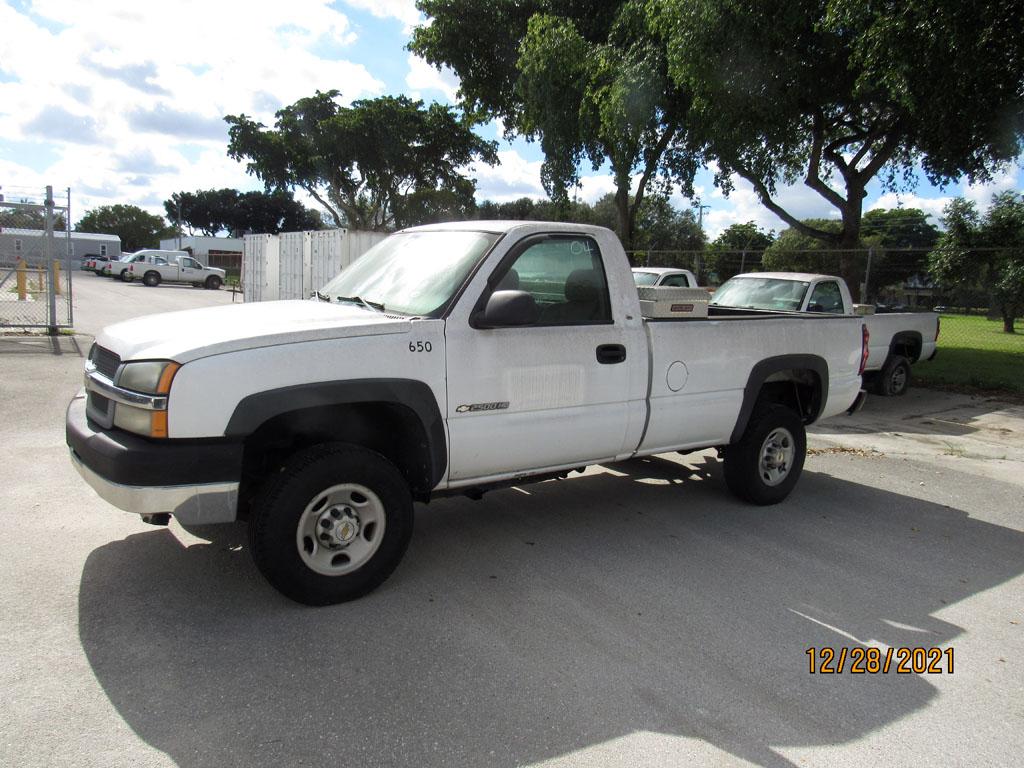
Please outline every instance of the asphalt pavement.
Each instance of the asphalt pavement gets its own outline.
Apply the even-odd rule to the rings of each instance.
[[[829,766],[1016,765],[1024,749],[1024,406],[914,389],[906,398],[868,401],[863,412],[814,426],[804,475],[790,500],[769,509],[747,506],[728,495],[714,452],[657,457],[589,469],[571,479],[418,505],[411,549],[391,579],[369,597],[344,605],[313,610],[288,602],[263,582],[249,560],[244,525],[193,530],[151,527],[103,502],[80,480],[68,461],[63,436],[64,408],[79,386],[91,335],[110,322],[149,312],[231,302],[231,293],[167,286],[150,289],[75,275],[77,337],[0,337],[3,502],[0,507],[0,766],[521,766]],[[810,674],[808,648],[952,648],[955,669],[938,673]]]

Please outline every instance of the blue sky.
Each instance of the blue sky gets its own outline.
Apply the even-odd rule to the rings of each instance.
[[[97,204],[132,203],[162,214],[162,201],[175,191],[225,187],[259,189],[242,165],[227,157],[224,115],[243,112],[270,124],[275,110],[317,90],[338,89],[344,102],[388,93],[453,103],[458,80],[450,73],[440,73],[405,50],[411,28],[421,21],[412,0],[294,0],[243,6],[223,0],[184,0],[162,4],[125,0],[4,0],[0,5],[0,194],[30,194],[48,184],[72,190],[73,220]],[[507,200],[523,196],[544,197],[539,178],[541,155],[535,144],[502,141],[494,124],[480,129],[486,137],[499,139],[500,166],[468,169],[478,183],[478,199]],[[869,190],[868,207],[917,206],[938,217],[949,198],[963,195],[985,206],[995,191],[1023,188],[1024,176],[1016,165],[982,188],[960,183],[938,191],[923,179],[914,191],[897,196],[882,193],[877,185]],[[761,206],[750,188],[741,181],[727,200],[713,186],[711,172],[702,171],[697,178],[698,195],[712,209],[705,213],[705,225],[712,237],[731,223],[754,220],[764,228],[779,230],[785,225]],[[780,191],[781,203],[801,218],[835,214],[814,192],[799,186]],[[591,202],[613,188],[608,174],[585,169],[578,195]],[[693,204],[677,194],[672,201],[681,208]]]

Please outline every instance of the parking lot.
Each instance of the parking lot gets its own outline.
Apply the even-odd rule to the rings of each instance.
[[[767,509],[744,505],[727,493],[714,452],[665,456],[590,469],[572,479],[419,505],[411,550],[385,586],[355,603],[314,610],[290,603],[262,581],[249,560],[244,525],[196,530],[151,527],[101,501],[71,469],[63,436],[64,408],[81,384],[83,355],[104,324],[151,312],[232,302],[232,293],[170,286],[151,288],[75,274],[76,337],[0,336],[3,440],[0,579],[0,766],[692,766],[1014,765],[1024,750],[1024,405],[914,389],[906,398],[870,399],[861,413],[814,426],[804,476],[787,502]],[[956,667],[934,674],[810,674],[808,648],[951,648]]]

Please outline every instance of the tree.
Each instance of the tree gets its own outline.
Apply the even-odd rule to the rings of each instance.
[[[973,202],[957,197],[945,207],[943,222],[946,228],[929,258],[929,270],[934,279],[946,286],[963,290],[980,289],[989,294],[1003,321],[1004,333],[1015,333],[1014,318],[1024,311],[1024,198],[1016,192],[1004,192],[993,197],[991,207],[983,217],[979,214]]]
[[[774,243],[774,232],[764,232],[752,221],[744,223],[735,223],[726,228],[708,247],[705,259],[706,268],[720,283],[737,274],[751,270],[760,264],[762,253]]]
[[[728,193],[735,173],[753,185],[762,203],[798,232],[838,248],[856,247],[861,237],[862,207],[868,183],[877,177],[890,190],[910,185],[919,165],[932,183],[941,184],[965,176],[972,181],[987,181],[995,170],[1020,155],[1024,119],[1024,4],[1002,0],[966,3],[957,0],[763,0],[657,0],[648,4],[652,29],[666,39],[669,73],[680,86],[693,92],[693,107],[689,119],[694,139],[718,165],[716,183]],[[776,198],[777,184],[802,181],[840,213],[839,227],[824,228],[795,218]]]
[[[685,142],[685,117],[690,101],[685,91],[669,79],[664,44],[659,34],[647,31],[642,1],[632,0],[592,3],[569,3],[552,0],[532,0],[522,3],[481,3],[474,0],[420,0],[418,7],[429,17],[429,23],[414,30],[410,48],[433,64],[450,66],[461,79],[460,98],[465,109],[479,118],[501,118],[508,137],[516,133],[540,142],[545,158],[540,176],[546,191],[556,201],[566,201],[585,161],[596,171],[608,162],[614,179],[618,232],[627,249],[634,246],[633,231],[645,197],[652,192],[664,197],[675,184],[688,194],[697,163]]]
[[[45,229],[45,214],[41,211],[12,209],[0,206],[0,228],[17,228],[39,230]],[[55,231],[61,231],[66,229],[64,213],[55,213],[53,227]],[[18,202],[30,202],[27,200],[22,200]]]
[[[924,275],[927,271],[927,258],[930,250],[938,240],[940,233],[937,227],[928,222],[929,216],[919,209],[874,209],[864,214],[861,232],[863,242],[873,249],[870,276],[873,286],[884,286],[900,283],[915,275]]]
[[[349,108],[337,104],[338,90],[303,98],[277,112],[274,129],[241,115],[224,117],[230,125],[228,155],[247,162],[247,171],[263,181],[267,189],[304,188],[330,215],[335,225],[372,230],[387,230],[430,221],[439,211],[472,210],[475,182],[461,175],[460,170],[475,160],[492,164],[496,162],[495,144],[474,135],[467,120],[445,106],[391,96],[355,101]]]
[[[149,247],[154,248],[159,247],[159,239],[172,237],[175,230],[167,225],[163,218],[149,213],[134,205],[115,204],[92,209],[83,216],[76,225],[76,230],[95,233],[114,234],[120,237],[122,251],[130,252]]]
[[[805,232],[807,228],[825,232],[838,232],[842,225],[836,219],[806,219],[801,222],[803,228],[788,228],[782,231],[764,253],[761,263],[764,269],[770,271],[791,271],[843,275],[853,292],[863,276],[866,252],[852,255]]]
[[[252,191],[243,193],[229,188],[174,193],[164,204],[168,220],[175,221],[180,220],[192,234],[197,230],[205,236],[215,236],[225,231],[230,237],[241,237],[245,232],[275,234],[284,231],[298,231],[322,228],[322,221],[317,213],[295,201],[290,191],[276,190],[269,192]]]

